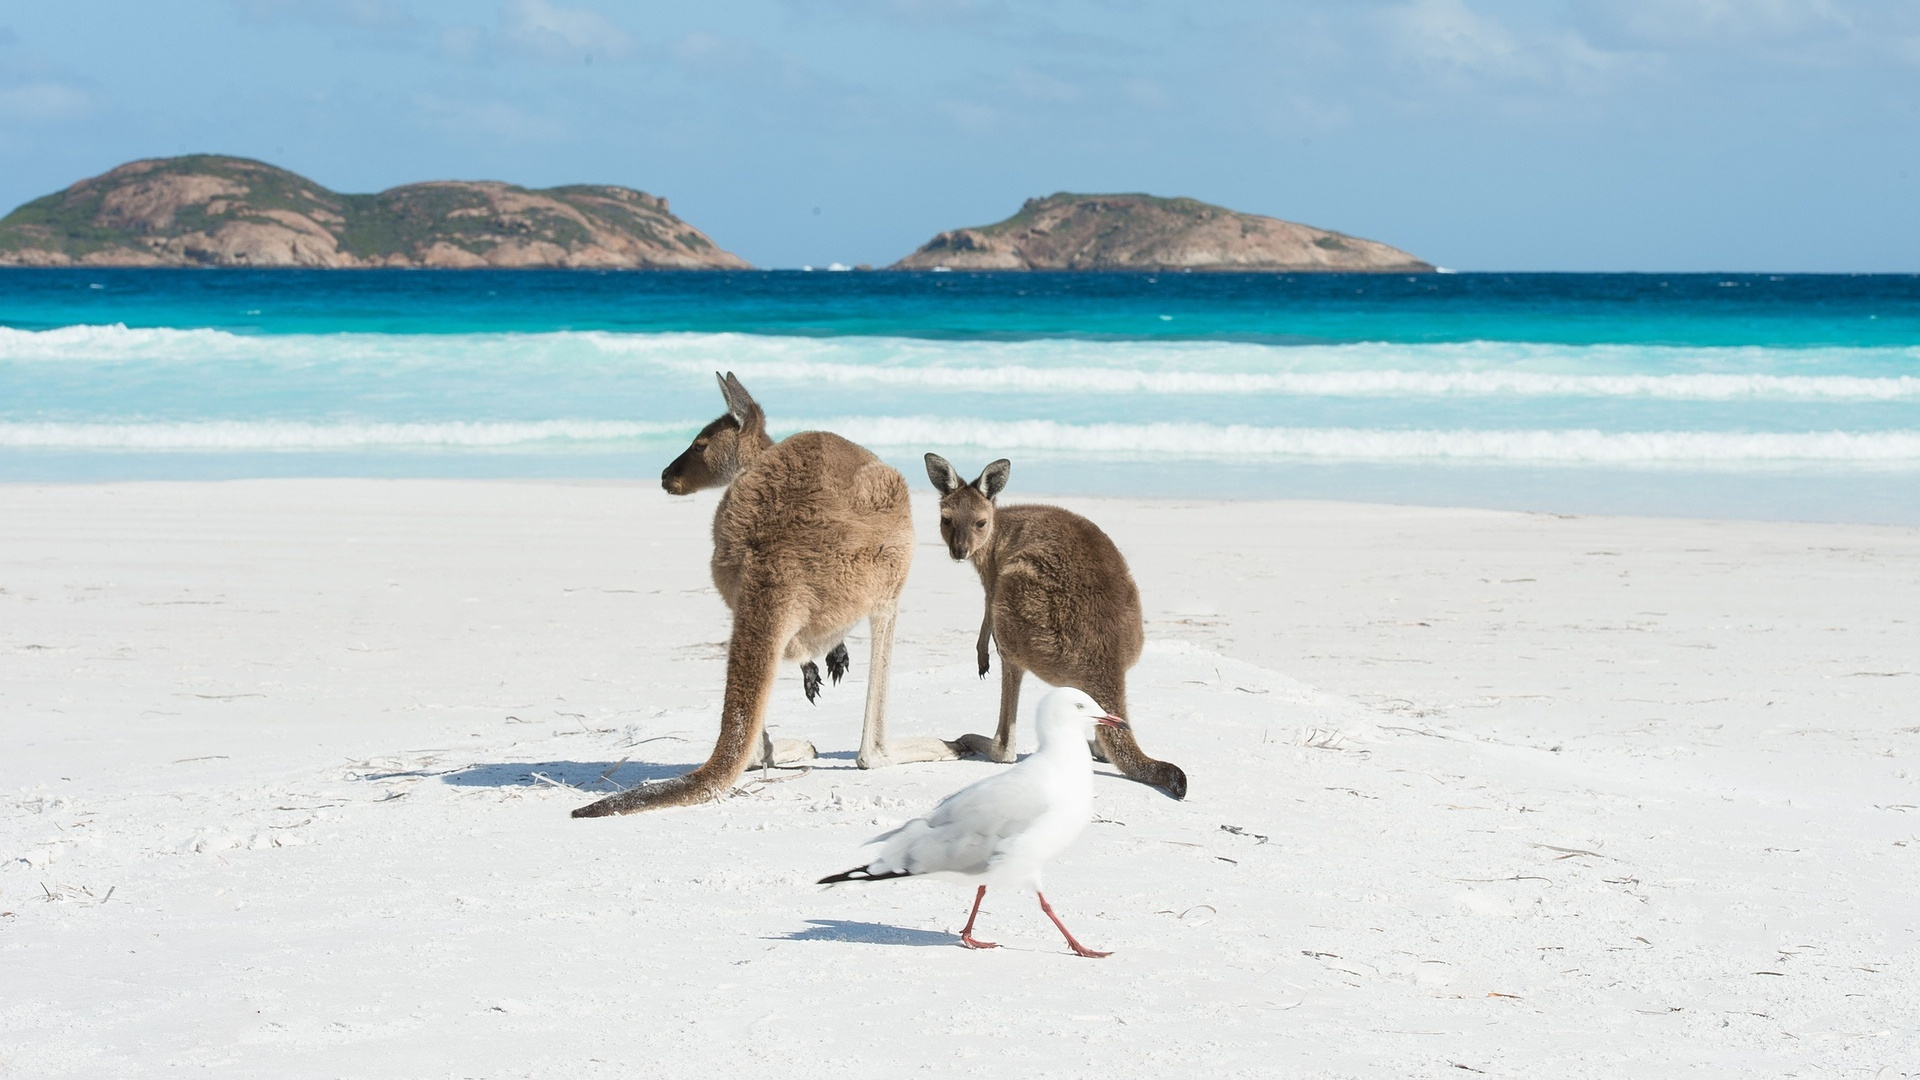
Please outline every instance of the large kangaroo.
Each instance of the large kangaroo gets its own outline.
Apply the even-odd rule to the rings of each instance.
[[[763,722],[780,661],[804,661],[810,698],[819,680],[811,659],[828,652],[830,669],[845,658],[842,638],[862,617],[871,620],[872,650],[859,767],[874,768],[895,761],[950,759],[956,754],[944,741],[927,737],[888,745],[885,727],[889,664],[898,598],[908,574],[914,544],[908,494],[903,477],[866,450],[830,432],[801,432],[776,444],[767,434],[765,413],[730,372],[718,380],[728,412],[705,427],[686,450],[662,472],[662,487],[676,496],[725,485],[714,519],[711,570],[716,587],[734,614],[719,735],[708,761],[683,776],[631,789],[573,811],[574,817],[593,817],[708,801],[729,791],[749,763],[775,756]]]
[[[941,494],[941,534],[954,560],[972,560],[985,589],[985,614],[977,643],[978,671],[983,678],[990,672],[989,641],[997,644],[1003,673],[997,736],[963,735],[953,745],[1000,762],[1013,761],[1013,739],[1021,682],[1027,670],[1053,686],[1080,688],[1113,714],[1126,718],[1125,672],[1138,660],[1145,641],[1139,593],[1122,555],[1108,536],[1091,521],[1058,507],[1043,505],[996,506],[995,499],[1008,482],[1011,465],[1005,458],[991,463],[973,483],[963,483],[946,460],[931,452],[925,456],[929,478]],[[1184,799],[1188,779],[1178,766],[1148,757],[1128,730],[1102,726],[1096,734],[1098,754],[1127,776]]]

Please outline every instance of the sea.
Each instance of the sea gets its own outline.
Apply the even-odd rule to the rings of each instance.
[[[399,477],[652,478],[722,406],[714,373],[734,371],[765,408],[776,435],[825,428],[867,445],[923,485],[922,454],[937,451],[969,477],[997,457],[1013,461],[1009,494],[1332,500],[1503,508],[1542,512],[1920,524],[1920,275],[1552,274],[1291,275],[872,272],[327,271],[0,269],[0,481],[44,483],[314,476]]]

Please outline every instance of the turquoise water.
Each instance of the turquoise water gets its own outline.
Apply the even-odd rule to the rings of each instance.
[[[1920,522],[1920,277],[1524,275],[1323,276],[462,272],[0,271],[0,478],[43,481],[281,475],[652,476],[719,407],[713,371],[737,371],[781,432],[826,426],[873,447],[919,482],[919,453],[936,449],[967,469],[1010,456],[1017,491],[1359,499],[1584,511]]]

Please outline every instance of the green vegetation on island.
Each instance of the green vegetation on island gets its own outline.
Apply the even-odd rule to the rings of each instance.
[[[1042,199],[1030,199],[1011,217],[990,225],[944,231],[894,266],[899,269],[1148,271],[1163,270],[1270,272],[1430,272],[1433,265],[1382,243],[1268,217],[1242,213],[1189,198],[1167,198],[1144,194],[1082,194],[1061,192]]]
[[[749,265],[670,212],[666,200],[640,191],[609,185],[567,185],[538,191],[498,182],[438,181],[405,185],[375,194],[339,194],[294,173],[258,161],[218,155],[190,155],[132,162],[21,206],[0,221],[0,265],[403,267],[745,268]]]

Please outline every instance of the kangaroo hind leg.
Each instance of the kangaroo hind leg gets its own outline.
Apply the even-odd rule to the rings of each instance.
[[[976,754],[998,763],[1009,763],[1015,759],[1014,739],[1021,685],[1027,670],[1003,651],[1000,656],[1001,688],[999,708],[999,720],[995,736],[991,739],[979,734],[966,734],[953,741],[953,745],[961,751]]]
[[[888,764],[952,759],[957,756],[953,748],[942,739],[923,737],[890,742],[887,736],[887,703],[891,653],[897,612],[897,599],[889,599],[874,607],[869,616],[872,638],[868,688],[861,747],[855,763],[862,769],[882,767]]]

